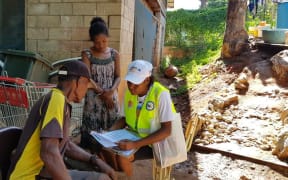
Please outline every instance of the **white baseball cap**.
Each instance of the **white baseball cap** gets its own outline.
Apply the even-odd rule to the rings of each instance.
[[[133,60],[128,66],[128,71],[126,75],[125,80],[126,80],[134,84],[141,84],[146,78],[151,76],[152,75],[152,71],[153,67],[151,63],[145,60]]]

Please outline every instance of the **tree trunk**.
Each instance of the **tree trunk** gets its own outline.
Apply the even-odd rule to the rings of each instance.
[[[248,35],[245,29],[245,18],[246,12],[247,0],[229,0],[227,14],[226,25],[226,29],[223,42],[222,50],[221,54],[223,59],[229,59],[234,57],[240,54],[248,48]]]
[[[207,7],[207,1],[209,0],[200,0],[201,2],[201,6],[200,7],[201,9]]]

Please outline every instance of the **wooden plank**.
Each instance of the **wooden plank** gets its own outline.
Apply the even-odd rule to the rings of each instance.
[[[278,161],[270,161],[257,158],[256,158],[252,156],[241,154],[239,152],[235,152],[221,149],[220,148],[210,147],[202,145],[193,144],[193,145],[192,149],[198,152],[211,153],[219,153],[223,155],[237,159],[245,160],[248,161],[259,164],[268,166],[274,169],[286,169],[288,168],[288,164],[279,160]]]

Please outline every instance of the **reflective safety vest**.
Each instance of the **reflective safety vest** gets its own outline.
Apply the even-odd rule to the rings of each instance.
[[[137,95],[132,95],[128,89],[125,94],[124,105],[124,109],[126,121],[126,123],[130,128],[136,132],[137,132],[140,137],[145,137],[152,133],[151,130],[151,121],[155,119],[158,107],[159,99],[161,93],[168,90],[158,82],[154,82],[147,94],[139,114],[138,119],[136,113],[138,102]],[[173,103],[171,103],[173,113],[174,112],[176,112]]]

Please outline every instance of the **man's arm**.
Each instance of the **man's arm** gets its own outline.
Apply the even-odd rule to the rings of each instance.
[[[69,141],[68,144],[65,154],[68,157],[72,159],[77,160],[84,162],[92,163],[92,165],[99,167],[102,172],[110,176],[113,180],[118,178],[117,177],[116,174],[113,168],[112,168],[107,164],[95,155],[92,155],[81,148],[75,144],[71,141]]]
[[[44,163],[45,168],[52,177],[53,179],[66,180],[70,180],[71,178],[69,174],[63,161],[63,159],[59,151],[59,139],[55,138],[42,138],[41,143],[41,147],[40,156]]]

